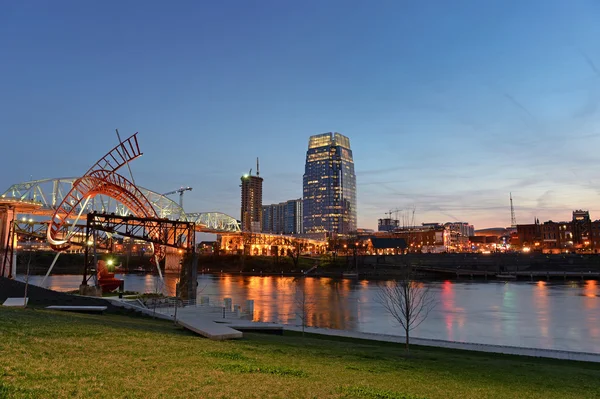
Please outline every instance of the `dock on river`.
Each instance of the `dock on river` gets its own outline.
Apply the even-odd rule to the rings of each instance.
[[[600,279],[600,272],[596,271],[518,271],[502,272],[486,270],[473,270],[457,268],[442,268],[417,266],[412,268],[416,273],[427,274],[433,274],[444,275],[459,278],[476,278],[474,277],[489,279],[505,279],[508,277],[520,280],[547,280],[545,281],[560,279],[565,280],[577,280]]]

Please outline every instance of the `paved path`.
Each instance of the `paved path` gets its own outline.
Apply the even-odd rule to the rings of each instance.
[[[282,331],[283,326],[279,324],[254,322],[247,320],[236,318],[222,318],[223,313],[221,308],[207,306],[203,307],[190,306],[178,308],[177,313],[177,323],[183,327],[195,333],[210,339],[217,340],[238,339],[243,337],[243,333],[237,329],[246,331],[251,330],[257,331],[260,330],[273,332]],[[150,316],[168,320],[174,320],[174,308],[158,308],[155,310],[144,307],[139,303],[131,301],[124,301],[117,299],[111,299],[113,304],[135,310]]]
[[[418,338],[411,338],[410,343],[415,345],[439,347],[466,350],[527,356],[570,360],[592,362],[600,362],[600,354],[544,349],[527,348],[508,346],[481,344]],[[403,336],[397,336],[341,330],[311,327],[306,327],[304,332],[332,336],[353,338],[370,340],[387,342],[404,343],[405,339]],[[302,326],[283,325],[285,330],[301,332]]]
[[[221,323],[217,323],[212,320],[213,318],[207,315],[200,315],[195,308],[183,308],[178,310],[177,315],[177,323],[183,327],[212,340],[216,340],[237,339],[242,338],[243,334],[241,332]]]

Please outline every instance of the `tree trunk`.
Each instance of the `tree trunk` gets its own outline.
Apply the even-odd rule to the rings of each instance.
[[[409,352],[409,328],[405,329],[405,350],[408,356]]]

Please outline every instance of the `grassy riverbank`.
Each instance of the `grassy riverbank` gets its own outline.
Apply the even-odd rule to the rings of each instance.
[[[215,342],[198,337],[167,322],[128,316],[66,314],[40,310],[0,308],[0,398],[69,398],[73,397],[128,398],[189,397],[218,398],[503,398],[591,398],[600,396],[600,365],[593,364],[428,348],[415,348],[412,358],[405,358],[400,345],[353,340],[332,340],[294,335],[276,336],[248,334],[240,341]]]

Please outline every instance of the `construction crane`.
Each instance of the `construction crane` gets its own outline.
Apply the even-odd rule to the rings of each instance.
[[[190,191],[193,189],[190,187],[180,187],[182,188],[169,192],[162,194],[165,196],[174,194],[179,193],[179,205],[183,210],[183,196],[185,191]]]
[[[385,215],[391,220],[394,220],[394,219],[392,219],[392,215],[395,215],[395,221],[396,220],[398,220],[398,214],[403,210],[399,208],[394,208],[396,209],[392,209],[387,212],[385,212]]]

